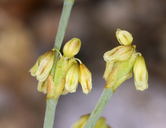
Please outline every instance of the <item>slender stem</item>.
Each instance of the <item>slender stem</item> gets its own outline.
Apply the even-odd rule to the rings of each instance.
[[[74,0],[64,0],[64,4],[62,13],[59,25],[58,30],[55,41],[54,48],[60,49],[62,43],[65,33],[68,22],[70,15],[72,7],[74,3]]]
[[[62,44],[64,37],[66,29],[70,15],[72,7],[73,7],[74,1],[75,0],[64,0],[64,3],[62,12],[60,21],[56,37],[54,47],[52,48],[57,48],[55,49],[60,50],[60,48]],[[58,101],[54,98],[48,98],[50,99],[46,99],[46,110],[45,115],[44,124],[43,128],[53,128],[55,112]],[[54,62],[51,72],[51,76],[54,76],[55,69],[58,56],[58,52],[56,52],[55,55]]]
[[[55,49],[60,50],[60,48],[62,44],[64,37],[67,26],[71,11],[72,8],[74,3],[74,0],[64,0],[64,3],[62,12],[60,21],[56,37],[54,45],[55,46],[52,48],[57,48]],[[54,76],[55,66],[56,68],[56,63],[54,63],[51,73],[52,76]],[[58,57],[58,53],[56,51],[55,56],[55,57],[54,61],[56,62]]]
[[[54,98],[48,98],[50,99],[46,99],[46,110],[45,114],[44,127],[42,128],[53,128],[54,120],[54,116],[56,109],[56,108],[58,101]]]
[[[112,89],[108,88],[104,88],[100,98],[99,98],[98,102],[95,107],[90,116],[84,127],[85,128],[94,128],[95,126],[95,125],[100,117],[102,113],[105,108],[106,105],[110,98],[113,94],[113,93]]]

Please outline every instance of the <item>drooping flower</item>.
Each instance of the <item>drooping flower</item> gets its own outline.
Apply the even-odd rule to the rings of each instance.
[[[55,54],[55,51],[54,50],[50,50],[44,54],[40,56],[35,64],[30,70],[29,72],[31,72],[31,75],[35,77],[37,77],[35,78],[41,82],[43,82],[48,76],[51,69],[52,68]]]
[[[139,56],[137,58],[133,68],[134,76],[135,83],[136,89],[142,91],[148,88],[148,72],[146,66],[145,61],[142,55],[140,53]]]
[[[92,77],[91,73],[85,65],[81,63],[79,67],[80,72],[79,81],[82,87],[83,92],[86,94],[87,94],[91,91],[92,87]]]
[[[62,56],[60,52],[56,49],[55,48],[51,50],[40,56],[34,66],[30,69],[31,75],[35,77],[39,81],[38,84],[37,90],[46,94],[47,92],[47,98],[49,98],[53,97],[57,99],[58,99],[60,95],[64,95],[68,93],[68,92],[72,93],[76,91],[79,82],[81,83],[83,91],[83,93],[88,94],[92,88],[92,81],[91,74],[90,72],[82,62],[78,59],[74,57],[79,51],[81,46],[81,40],[77,38],[73,38],[64,45],[63,51],[64,55]],[[55,53],[55,49],[60,55],[57,60],[54,71],[53,69],[52,69],[54,61]]]
[[[70,58],[76,55],[79,51],[81,46],[81,42],[80,39],[76,38],[74,38],[72,39],[65,44],[63,50],[64,56]]]
[[[133,39],[132,35],[128,32],[127,31],[118,29],[116,32],[116,35],[117,39],[121,45],[111,50],[106,52],[103,57],[106,62],[106,67],[103,78],[107,81],[106,82],[105,88],[110,88],[114,91],[127,79],[131,78],[132,76],[133,70],[134,72],[134,77],[136,89],[142,91],[148,88],[148,73],[146,67],[146,65],[144,59],[141,54],[135,51],[136,46],[131,44],[133,40]]]
[[[116,34],[117,39],[121,45],[126,45],[124,46],[128,45],[132,45],[131,44],[133,40],[133,38],[131,34],[132,33],[130,33],[127,31],[119,29],[117,29]]]
[[[116,47],[113,49],[104,53],[104,57],[103,55],[105,61],[107,62],[114,61],[124,61],[128,59],[133,53],[135,50],[135,46],[130,45],[128,46],[120,46]]]
[[[66,79],[65,88],[68,92],[75,92],[78,85],[79,80],[78,82],[79,78],[79,67],[77,62],[75,61],[71,67],[69,69],[66,75]]]

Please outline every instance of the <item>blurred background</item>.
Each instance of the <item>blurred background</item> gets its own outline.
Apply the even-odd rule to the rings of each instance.
[[[117,40],[115,34],[117,28],[123,29],[128,31],[133,34],[134,39],[133,44],[137,46],[137,51],[142,53],[146,61],[149,74],[149,89],[142,92],[136,91],[133,78],[123,83],[111,98],[102,116],[107,118],[107,123],[114,128],[166,128],[166,82],[165,78],[166,74],[166,1],[164,0],[104,0],[75,0],[63,44],[74,37],[80,38],[82,42],[81,50],[77,56],[90,70],[93,76],[93,88],[91,92],[88,96],[82,93],[81,87],[79,86],[76,93],[66,95],[60,97],[56,112],[54,128],[69,128],[72,124],[78,120],[80,116],[91,112],[102,92],[105,82],[102,77],[105,69],[105,63],[103,59],[103,53],[119,45]],[[37,80],[30,76],[29,69],[33,66],[40,55],[53,48],[53,46],[59,22],[63,4],[63,0],[0,0],[0,127],[7,128],[42,128],[44,119],[45,107],[45,95],[37,91]]]

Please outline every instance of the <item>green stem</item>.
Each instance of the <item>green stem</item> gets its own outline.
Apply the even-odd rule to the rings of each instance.
[[[54,121],[54,117],[56,109],[56,108],[58,101],[54,98],[48,98],[50,99],[46,99],[46,108],[45,117],[44,124],[43,128],[53,128]]]
[[[113,90],[109,88],[104,88],[100,98],[99,98],[98,102],[95,107],[90,116],[84,127],[85,128],[94,128],[95,126],[95,125],[100,117],[102,113],[105,108],[106,105],[110,98],[113,94]]]
[[[74,3],[74,0],[64,0],[64,3],[62,12],[60,21],[56,37],[54,45],[53,49],[54,48],[57,48],[55,49],[60,50],[64,37],[67,26],[71,11],[72,8]],[[55,69],[56,65],[56,63],[55,63],[54,63],[51,73],[52,76],[54,76]],[[55,57],[54,61],[56,62],[58,57],[59,52],[58,54],[58,52],[55,53]]]
[[[59,25],[58,30],[55,41],[54,48],[59,49],[60,49],[62,43],[65,33],[68,22],[70,15],[72,7],[74,3],[74,0],[64,0],[63,10],[62,13]]]
[[[52,48],[57,48],[55,49],[60,50],[64,37],[66,29],[70,15],[72,7],[73,7],[74,1],[75,0],[64,0],[64,3],[62,12],[60,21],[56,37],[54,47]],[[53,98],[48,98],[50,99],[46,99],[46,110],[45,115],[44,124],[43,128],[53,128],[55,112],[58,101],[57,99]],[[53,65],[51,72],[51,76],[54,76],[56,64],[58,56],[58,52],[55,52],[54,64]]]

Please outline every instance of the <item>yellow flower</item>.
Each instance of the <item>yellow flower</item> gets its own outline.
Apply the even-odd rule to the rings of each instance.
[[[140,53],[139,56],[138,56],[134,65],[133,71],[134,73],[134,77],[136,89],[142,91],[148,88],[148,72],[146,66],[145,61],[142,55]]]
[[[80,72],[79,81],[80,82],[82,87],[83,93],[87,94],[91,91],[92,87],[92,77],[91,73],[85,65],[81,63],[79,67]]]
[[[78,85],[79,75],[79,70],[78,63],[75,61],[72,66],[71,66],[67,72],[66,77],[65,89],[70,92],[75,92]]]
[[[116,36],[120,44],[125,45],[131,45],[132,41],[133,41],[133,37],[132,36],[128,31],[117,29],[116,34]]]
[[[81,42],[80,39],[76,38],[74,38],[72,39],[65,44],[63,50],[64,56],[70,58],[76,55],[79,51],[81,46]]]
[[[111,50],[106,52],[103,57],[105,58],[103,59],[107,62],[114,61],[124,61],[128,59],[133,53],[135,50],[135,46],[130,45],[128,46],[121,46],[115,47],[115,48]]]
[[[84,128],[84,126],[88,119],[90,115],[90,114],[82,116],[81,116],[79,120],[70,127],[72,128]],[[102,117],[100,117],[94,128],[112,128],[110,126],[106,124],[106,119]]]
[[[54,50],[50,50],[44,54],[40,56],[35,64],[30,70],[29,73],[30,71],[32,76],[36,76],[36,79],[40,81],[41,82],[43,82],[48,76],[51,69],[52,68],[55,54]]]
[[[122,45],[115,48],[111,50],[106,52],[103,57],[106,62],[106,68],[103,77],[106,81],[105,89],[106,88],[110,88],[114,91],[126,80],[132,77],[132,74],[134,70],[134,73],[135,85],[137,90],[141,90],[142,91],[148,88],[148,74],[145,63],[144,59],[140,53],[135,52],[136,45],[131,45],[131,44],[133,40],[132,35],[128,32],[127,31],[118,29],[116,32],[116,35],[119,42]]]
[[[47,98],[49,98],[53,97],[57,99],[58,99],[60,95],[64,95],[68,93],[69,92],[71,93],[76,91],[79,81],[80,81],[84,93],[87,94],[89,93],[92,87],[92,81],[91,74],[90,72],[82,62],[78,59],[73,56],[79,52],[81,45],[81,40],[77,38],[73,38],[64,45],[63,51],[64,55],[62,56],[60,52],[56,49],[55,48],[47,52],[39,57],[35,64],[30,70],[32,76],[36,77],[38,81],[38,85],[37,90],[46,94],[47,92]],[[55,70],[52,70],[53,65],[55,56],[55,49],[60,55],[58,58],[56,63]]]

